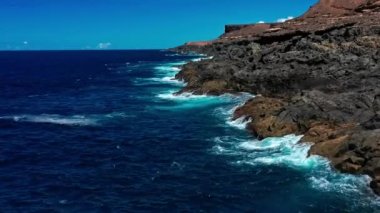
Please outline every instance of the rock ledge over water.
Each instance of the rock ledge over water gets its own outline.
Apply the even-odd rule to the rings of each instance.
[[[344,173],[367,174],[372,177],[371,186],[376,194],[380,194],[380,0],[322,0],[300,17],[283,23],[227,26],[226,33],[214,41],[189,43],[174,50],[182,52],[196,51],[214,56],[213,59],[190,63],[184,66],[182,70],[176,77],[188,83],[182,92],[217,95],[228,92],[248,92],[259,95],[235,111],[234,118],[245,117],[252,120],[246,127],[259,138],[285,135],[295,133],[304,135],[302,141],[314,143],[310,151],[309,155],[319,155],[329,158],[333,166]]]

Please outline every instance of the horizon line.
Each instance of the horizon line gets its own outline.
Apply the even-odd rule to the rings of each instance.
[[[157,50],[161,51],[164,50],[168,50],[172,48],[144,48],[138,49],[134,48],[132,49],[26,49],[12,50],[0,49],[0,52],[29,52],[48,51],[142,51]]]

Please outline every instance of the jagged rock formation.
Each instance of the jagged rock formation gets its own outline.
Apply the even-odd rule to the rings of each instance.
[[[295,133],[304,135],[302,141],[314,143],[309,153],[328,157],[331,161],[333,166],[341,171],[345,172],[370,175],[373,179],[370,186],[380,195],[380,0],[322,0],[302,16],[284,23],[250,25],[227,31],[223,36],[196,50],[215,56],[210,60],[187,64],[177,76],[188,83],[183,91],[218,95],[227,92],[248,92],[262,95],[249,101],[235,111],[235,118],[244,116],[252,119],[247,128],[260,138]],[[185,46],[178,50],[186,50]]]

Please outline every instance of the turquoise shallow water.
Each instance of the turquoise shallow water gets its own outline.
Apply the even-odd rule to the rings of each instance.
[[[368,177],[335,173],[324,158],[315,156],[306,158],[309,145],[297,143],[300,137],[292,135],[258,141],[245,131],[244,119],[230,121],[233,110],[252,96],[248,94],[213,96],[185,94],[176,97],[173,92],[178,91],[184,84],[173,79],[180,66],[190,60],[202,60],[195,56],[182,56],[163,51],[66,51],[62,52],[0,52],[0,145],[0,202],[3,211],[62,211],[66,212],[121,211],[191,211],[224,212],[239,211],[262,212],[373,212],[379,209],[379,201],[368,187]]]

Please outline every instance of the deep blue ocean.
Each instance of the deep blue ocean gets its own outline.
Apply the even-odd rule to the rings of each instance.
[[[234,108],[253,96],[248,94],[214,97],[185,94],[178,96],[171,94],[181,88],[183,83],[171,79],[179,71],[181,65],[191,60],[208,60],[199,56],[185,56],[163,51],[147,51],[60,51],[0,52],[0,212],[275,212],[371,212],[380,211],[380,202],[368,187],[369,179],[365,177],[337,173],[330,168],[326,160],[315,156],[307,158],[308,144],[297,144],[299,137],[292,135],[280,138],[269,138],[259,142],[246,132],[242,120],[231,122],[230,118]]]

